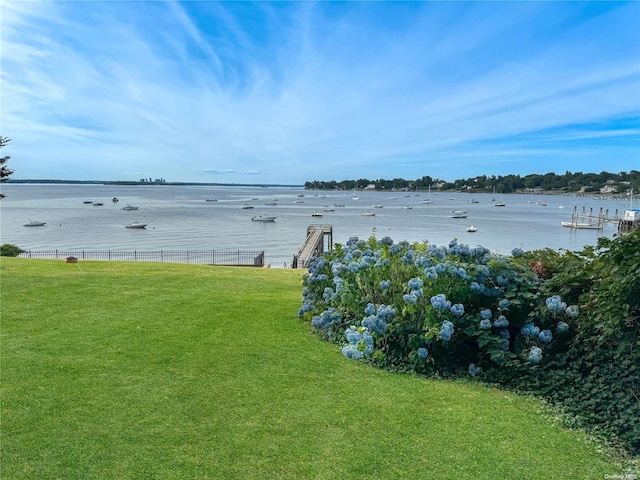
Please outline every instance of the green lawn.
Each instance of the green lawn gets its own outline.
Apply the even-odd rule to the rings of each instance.
[[[428,380],[382,371],[343,357],[336,346],[320,341],[297,316],[301,295],[301,271],[136,263],[83,262],[75,265],[57,261],[1,258],[1,479],[173,479],[196,478],[280,479],[332,478],[353,479],[600,479],[623,472],[580,433],[564,429],[541,415],[539,403],[475,383]]]

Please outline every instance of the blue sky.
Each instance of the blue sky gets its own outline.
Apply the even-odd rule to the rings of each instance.
[[[1,82],[0,134],[13,140],[1,153],[10,156],[15,178],[128,180],[163,177],[170,181],[301,184],[308,180],[325,180],[432,177],[447,180],[489,175],[640,170],[640,2],[297,2],[103,1],[29,2],[8,0],[1,3]]]

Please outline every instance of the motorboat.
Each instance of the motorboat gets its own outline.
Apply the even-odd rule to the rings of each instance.
[[[253,209],[254,207],[250,205],[246,204],[245,204],[240,208],[245,209]]]
[[[266,202],[265,205],[270,206],[277,206],[278,204],[274,201],[269,201],[271,202]]]
[[[116,203],[120,200],[116,197],[113,197],[112,200],[113,203]]]
[[[337,208],[345,207],[345,204],[340,203],[336,203],[335,205],[334,203],[334,207],[339,207]]]
[[[466,203],[473,204],[478,204],[479,202],[479,201],[475,199],[472,199],[470,200]]]
[[[133,222],[124,226],[126,227],[124,228],[137,229],[143,229],[145,228],[147,224],[145,224],[138,222]]]
[[[373,208],[383,208],[383,205],[381,204],[377,204],[373,205]]]
[[[276,217],[277,216],[271,216],[263,214],[256,216],[252,217],[251,221],[267,222],[271,222],[275,221]]]
[[[451,215],[451,218],[467,218],[467,211],[463,210],[454,210]]]
[[[319,212],[315,212],[310,215],[313,217],[322,217],[323,215],[323,213]]]
[[[135,206],[128,204],[121,209],[127,211],[137,210],[140,208],[137,206]]]
[[[85,204],[91,204],[94,202],[91,200],[86,200],[82,202]]]
[[[103,202],[94,201],[92,204],[94,206],[102,206],[104,205]]]
[[[493,206],[496,207],[504,207],[507,205],[503,202],[495,202]]]
[[[409,210],[413,209],[413,207],[409,205],[405,205],[407,206],[403,206],[402,209]]]
[[[205,199],[205,202],[216,202],[219,200],[215,199]]]
[[[370,212],[366,211],[361,213],[361,216],[372,217],[376,215],[375,212]]]
[[[26,227],[30,227],[45,226],[46,224],[46,222],[37,221],[29,220],[30,221],[22,225]]]
[[[466,232],[477,232],[477,228],[473,226],[469,226],[468,228],[467,226]]]
[[[567,227],[577,229],[584,229],[599,230],[603,228],[603,225],[585,222],[562,221],[561,223],[563,227]]]

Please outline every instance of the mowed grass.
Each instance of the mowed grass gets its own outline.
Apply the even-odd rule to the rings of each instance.
[[[301,295],[301,271],[138,263],[82,262],[74,265],[58,261],[1,258],[1,478],[6,479],[182,479],[187,478],[302,479],[307,478],[378,479],[600,479],[623,472],[579,432],[566,430],[540,414],[539,403],[475,383],[429,380],[382,371],[343,357],[336,346],[320,341],[297,316]]]

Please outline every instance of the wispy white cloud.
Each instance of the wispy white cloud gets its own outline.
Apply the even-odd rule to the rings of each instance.
[[[313,179],[435,176],[450,179],[466,175],[543,172],[585,169],[574,165],[606,158],[612,171],[640,168],[640,120],[640,4],[597,4],[588,14],[579,4],[563,3],[310,3],[167,2],[7,2],[2,7],[2,134],[15,139],[10,145],[17,178],[49,177],[114,178],[122,171],[148,176],[171,170],[168,180],[197,181],[204,175],[259,175],[265,182],[298,183]],[[229,168],[210,168],[212,158],[222,158]],[[588,140],[588,148],[576,144]]]

